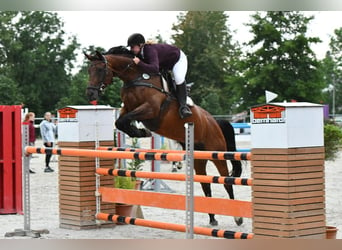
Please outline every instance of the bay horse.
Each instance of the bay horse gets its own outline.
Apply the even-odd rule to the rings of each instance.
[[[178,111],[179,105],[175,97],[171,95],[163,89],[160,74],[149,75],[144,72],[140,71],[133,61],[133,57],[127,49],[121,46],[112,48],[109,52],[102,54],[97,51],[95,55],[84,54],[90,61],[90,65],[88,69],[89,77],[89,84],[86,91],[89,101],[97,101],[100,92],[108,85],[112,83],[113,77],[118,77],[123,81],[123,85],[121,89],[121,97],[123,104],[119,117],[115,123],[116,127],[131,137],[147,137],[151,136],[151,131],[171,139],[178,141],[181,145],[185,146],[185,133],[184,124],[190,122],[194,124],[194,150],[221,151],[236,151],[235,138],[234,129],[228,121],[216,121],[207,111],[196,105],[191,107],[192,115],[185,119],[180,119]],[[229,176],[229,171],[226,160],[212,160],[221,176]],[[194,160],[194,168],[197,175],[207,175],[206,168],[207,160]],[[232,160],[232,177],[240,177],[242,169],[241,162]],[[211,187],[209,183],[200,183],[205,196],[212,197]],[[225,184],[224,186],[230,198],[234,200],[233,186]],[[209,214],[209,221],[210,225],[217,225],[218,223],[214,214]],[[133,121],[139,121],[143,123],[146,128],[138,128],[134,125]],[[243,221],[242,218],[235,218],[236,225],[241,225]]]

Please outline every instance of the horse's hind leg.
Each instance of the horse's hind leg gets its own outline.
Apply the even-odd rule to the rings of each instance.
[[[227,166],[227,162],[225,161],[214,161],[214,165],[215,164],[220,175],[221,176],[229,176],[229,171]],[[224,184],[224,187],[228,194],[230,199],[233,200],[234,200],[235,196],[234,198],[233,186],[232,185]],[[234,219],[236,223],[238,226],[242,224],[243,222],[243,218],[241,217],[234,217]]]
[[[197,175],[206,175],[206,168],[207,160],[194,160],[194,167]],[[202,189],[206,197],[212,197],[212,195],[210,183],[201,183]],[[219,224],[215,218],[215,215],[209,213],[209,221],[210,225],[215,226]]]

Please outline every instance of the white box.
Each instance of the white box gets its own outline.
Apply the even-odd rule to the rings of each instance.
[[[96,141],[96,137],[100,141],[114,140],[114,113],[113,108],[109,106],[99,105],[83,105],[81,106],[68,106],[59,110],[58,111],[58,141],[69,142],[75,142]]]
[[[252,148],[286,148],[309,147],[315,147],[324,146],[324,133],[323,110],[323,105],[304,102],[293,102],[289,103],[271,103],[253,107],[251,109],[251,142]]]

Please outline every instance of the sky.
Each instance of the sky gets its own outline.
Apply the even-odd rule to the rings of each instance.
[[[176,11],[57,11],[58,14],[64,22],[64,29],[68,35],[76,35],[82,48],[92,45],[108,49],[114,46],[122,45],[126,45],[127,39],[130,34],[138,32],[143,34],[147,39],[152,38],[161,33],[164,40],[169,41],[172,34],[172,25],[177,23],[177,16],[182,12]],[[308,35],[320,37],[323,42],[317,45],[312,45],[312,48],[315,52],[318,59],[323,58],[329,47],[330,37],[336,28],[342,27],[342,11],[310,11],[312,12],[303,12],[308,15],[314,15],[315,19],[311,21],[308,27]],[[248,28],[244,24],[250,21],[250,15],[256,12],[252,11],[226,11],[229,17],[228,22],[230,29],[237,31],[233,36],[233,40],[238,40],[241,44],[250,40],[252,36]],[[82,61],[83,55],[80,53],[77,61]]]

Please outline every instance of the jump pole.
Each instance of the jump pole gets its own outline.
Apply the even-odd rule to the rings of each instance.
[[[172,193],[174,192],[163,180],[157,179],[149,179],[145,181],[144,182],[142,188],[144,190],[152,190],[158,192],[168,192]],[[154,149],[159,150],[161,147],[161,136],[157,134],[153,133],[152,132],[151,143],[151,148]],[[156,173],[160,172],[160,168],[161,164],[160,161],[158,161],[152,160],[151,165],[151,171]],[[150,152],[152,151],[148,150],[141,149],[142,151],[140,152]]]
[[[253,185],[252,190],[253,216],[253,227],[254,239],[275,238],[295,238],[324,239],[326,233],[325,212],[324,177],[324,165],[323,106],[311,103],[298,102],[296,103],[273,103],[257,106],[251,108],[252,168]]]

